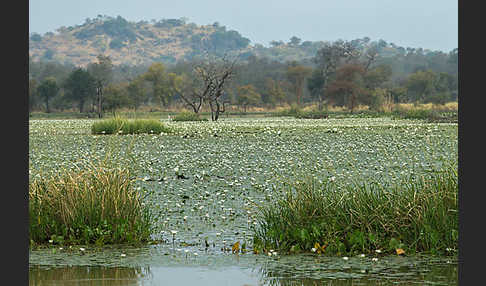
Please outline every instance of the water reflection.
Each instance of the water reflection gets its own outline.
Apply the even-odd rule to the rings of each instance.
[[[301,264],[293,257],[293,263],[284,259],[259,263],[252,267],[242,266],[204,266],[198,265],[174,266],[135,267],[79,266],[48,267],[44,266],[29,266],[29,285],[108,285],[112,286],[133,285],[233,285],[248,286],[252,285],[285,286],[303,286],[326,285],[344,286],[357,285],[421,285],[425,284],[444,285],[458,285],[457,263],[430,262],[411,265],[404,261],[400,267],[391,266],[387,263],[368,267],[364,264],[356,265],[344,265],[333,259],[315,260],[315,264],[307,263],[307,265]]]
[[[369,263],[369,261],[358,258],[351,258],[347,261],[340,260],[337,258],[323,258],[315,259],[311,262],[308,257],[306,258],[295,256],[291,260],[287,261],[284,259],[271,263],[267,263],[260,269],[263,275],[262,282],[265,285],[276,286],[291,286],[296,285],[303,286],[326,285],[346,286],[353,285],[422,285],[426,284],[441,285],[458,285],[458,264],[451,261],[441,259],[433,260],[419,260],[406,258],[392,257],[385,258],[376,263]]]
[[[143,281],[151,278],[150,272],[150,268],[146,267],[114,267],[92,266],[71,266],[57,267],[35,266],[29,266],[29,285],[36,285],[40,286],[45,285],[97,285],[110,286],[133,285],[142,285]]]

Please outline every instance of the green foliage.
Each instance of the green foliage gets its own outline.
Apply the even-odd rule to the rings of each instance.
[[[409,109],[395,108],[391,113],[394,118],[409,119],[417,119],[424,120],[430,122],[458,122],[458,115],[457,111],[451,112],[442,112],[436,109],[416,108]]]
[[[258,104],[261,100],[261,96],[258,92],[257,94],[255,87],[252,85],[246,85],[242,86],[239,86],[237,90],[238,90],[238,94],[237,101],[238,104],[243,106],[246,113],[246,107],[250,105],[254,105]]]
[[[128,41],[132,42],[136,40],[136,33],[134,29],[134,25],[126,20],[122,16],[118,16],[115,18],[107,17],[105,20],[89,25],[90,23],[87,23],[88,25],[84,25],[81,30],[74,33],[75,37],[82,40],[84,39],[88,39],[97,35],[101,35],[105,34],[108,35],[118,42]]]
[[[49,99],[50,99],[56,96],[60,89],[57,84],[55,78],[51,77],[47,78],[43,81],[40,84],[37,88],[37,94],[42,98],[43,98],[46,104],[46,109],[48,113],[50,112],[49,105]]]
[[[279,200],[275,203],[261,208],[260,220],[255,232],[255,243],[257,248],[276,249],[287,251],[298,248],[309,252],[316,242],[329,245],[325,253],[334,254],[348,254],[371,253],[377,248],[392,254],[396,248],[402,248],[408,253],[420,252],[447,253],[448,248],[456,249],[457,245],[458,215],[457,195],[458,191],[457,176],[457,168],[451,167],[424,177],[406,179],[396,185],[388,186],[374,182],[353,186],[338,190],[335,183],[326,181],[321,183],[311,180],[290,184]]]
[[[177,122],[186,121],[208,121],[208,119],[206,118],[201,118],[199,114],[191,112],[180,112],[182,113],[178,113],[172,120]]]
[[[172,131],[158,120],[152,119],[132,119],[134,120],[125,119],[118,117],[103,120],[93,123],[91,130],[91,134],[141,134],[143,133],[148,134],[152,134],[169,133]]]
[[[144,208],[141,195],[134,187],[128,171],[120,169],[114,169],[99,165],[101,166],[92,166],[84,170],[63,171],[54,176],[35,178],[29,184],[29,239],[35,243],[40,244],[52,243],[59,244],[107,244],[145,242],[150,240],[151,228],[151,220],[148,209]]]
[[[132,99],[129,95],[126,84],[110,84],[105,88],[103,102],[103,110],[110,110],[114,112],[118,109],[124,107],[129,107],[132,103]]]
[[[292,104],[290,108],[290,109],[279,112],[274,115],[277,116],[289,116],[300,119],[319,119],[328,118],[329,113],[326,111],[313,110],[307,111],[302,110],[302,109],[295,104]]]
[[[96,94],[96,80],[89,72],[82,68],[78,68],[71,72],[68,77],[64,83],[64,88],[66,92],[67,97],[73,100],[78,101],[79,105],[79,110],[81,114],[83,111],[84,103],[90,98]]]
[[[35,42],[40,42],[42,40],[42,36],[41,35],[37,33],[33,33],[30,37],[30,41],[31,40]]]

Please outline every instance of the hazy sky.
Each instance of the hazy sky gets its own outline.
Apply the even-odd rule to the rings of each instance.
[[[271,40],[281,40],[287,42],[294,35],[305,41],[333,41],[339,39],[350,40],[367,36],[374,40],[382,39],[400,46],[438,50],[448,52],[458,47],[458,0],[278,0],[137,0],[129,1],[123,0],[85,0],[81,1],[63,0],[29,0],[29,31],[38,33],[53,32],[61,26],[72,26],[84,23],[86,18],[94,18],[99,14],[115,17],[119,15],[130,21],[170,19],[185,17],[191,22],[202,25],[218,22],[230,29],[236,30],[251,40],[251,44],[259,43],[267,46]]]

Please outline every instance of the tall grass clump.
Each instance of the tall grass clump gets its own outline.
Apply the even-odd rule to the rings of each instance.
[[[158,120],[154,119],[127,119],[116,117],[114,118],[106,119],[93,123],[91,130],[92,134],[141,134],[145,133],[148,134],[152,134],[169,133],[170,129]]]
[[[98,244],[137,243],[149,241],[151,232],[151,219],[149,211],[143,204],[141,195],[134,187],[134,183],[128,170],[117,168],[107,168],[100,165],[78,170],[66,170],[58,174],[47,177],[38,177],[31,180],[29,184],[29,238],[35,244],[55,243],[64,244]]]
[[[373,182],[351,187],[338,188],[334,182],[319,183],[314,180],[308,180],[288,186],[281,198],[273,205],[261,207],[259,222],[255,229],[254,243],[256,251],[264,251],[270,249],[292,252],[307,251],[323,251],[332,255],[371,253],[378,249],[386,253],[394,253],[399,247],[407,253],[422,252],[436,254],[445,254],[454,252],[457,248],[458,240],[458,210],[457,197],[458,193],[457,172],[456,168],[450,168],[427,177],[404,179],[402,183],[394,186],[386,186]]]
[[[391,113],[393,117],[397,118],[406,119],[417,119],[424,120],[430,122],[458,122],[458,115],[457,110],[449,110],[446,108],[436,108],[424,106],[425,107],[416,107],[408,108],[397,105]]]
[[[178,113],[172,120],[177,122],[178,121],[208,121],[208,119],[206,118],[201,118],[199,114],[191,112],[180,112],[182,113]]]
[[[328,118],[328,113],[326,110],[322,111],[315,109],[308,110],[304,110],[297,105],[293,104],[290,108],[276,113],[275,116],[290,116],[299,119],[317,119]]]

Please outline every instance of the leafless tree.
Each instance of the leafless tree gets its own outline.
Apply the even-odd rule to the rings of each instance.
[[[211,117],[212,121],[217,121],[220,115],[225,112],[225,102],[221,100],[224,94],[225,86],[231,79],[234,74],[237,57],[230,61],[225,54],[221,59],[214,58],[206,54],[204,60],[198,61],[194,66],[193,70],[200,84],[199,90],[195,90],[185,96],[181,96],[186,103],[192,107],[195,111],[199,109],[204,101],[208,102],[211,110]]]

